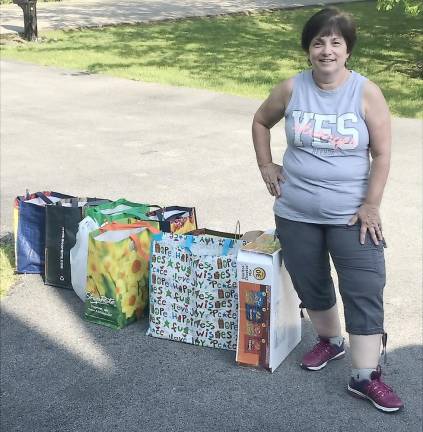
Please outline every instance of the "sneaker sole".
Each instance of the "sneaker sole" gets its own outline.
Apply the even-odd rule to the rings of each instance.
[[[300,366],[304,369],[313,371],[317,371],[322,369],[326,366],[329,361],[336,360],[343,358],[345,355],[345,350],[339,353],[335,356],[322,364],[318,366],[307,366],[301,363]]]
[[[384,412],[391,413],[399,411],[403,407],[395,407],[391,408],[382,406],[378,404],[372,399],[368,396],[361,392],[353,388],[348,385],[348,392],[353,396],[362,399],[366,399],[370,401],[376,408]]]

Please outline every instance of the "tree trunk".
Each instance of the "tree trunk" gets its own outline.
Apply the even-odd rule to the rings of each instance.
[[[22,8],[24,17],[24,38],[29,41],[33,41],[37,40],[38,34],[37,25],[36,2],[38,0],[14,0],[13,2]]]

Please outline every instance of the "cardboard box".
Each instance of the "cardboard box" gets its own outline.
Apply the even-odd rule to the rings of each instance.
[[[254,241],[242,247],[238,253],[237,260],[239,307],[238,322],[238,337],[236,357],[237,364],[263,368],[273,372],[301,340],[301,321],[299,307],[300,301],[294,289],[289,275],[282,261],[282,255],[278,239],[274,235],[274,231],[268,231],[260,236]]]

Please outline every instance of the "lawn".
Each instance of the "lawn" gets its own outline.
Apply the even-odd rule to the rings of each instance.
[[[2,46],[1,57],[98,73],[103,73],[131,79],[207,89],[254,98],[265,98],[271,88],[279,81],[293,75],[307,66],[305,55],[301,50],[299,39],[302,26],[307,18],[320,8],[303,8],[258,14],[184,20],[143,25],[127,25],[75,31],[54,31],[42,33],[42,42]],[[342,4],[342,9],[352,13],[357,18],[359,39],[349,66],[376,82],[382,89],[394,115],[404,117],[423,118],[422,98],[423,94],[422,65],[420,48],[423,41],[422,27],[419,18],[407,16],[399,11],[390,12],[377,12],[375,2]]]
[[[15,263],[14,256],[14,248],[11,236],[6,239],[1,239],[0,242],[0,297],[6,295],[9,289],[16,279],[14,272]]]

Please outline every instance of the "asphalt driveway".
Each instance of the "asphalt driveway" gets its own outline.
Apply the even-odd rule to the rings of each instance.
[[[308,319],[303,321],[303,341],[273,374],[236,366],[234,352],[197,347],[145,336],[147,324],[145,319],[117,332],[82,320],[83,305],[73,292],[44,286],[39,276],[24,276],[1,303],[1,429],[5,431],[139,431],[388,431],[420,431],[422,426],[422,394],[421,199],[422,121],[407,119],[393,119],[394,138],[392,168],[382,210],[387,241],[388,284],[385,291],[386,327],[389,334],[386,379],[404,399],[407,408],[396,415],[387,415],[377,411],[366,402],[352,398],[345,392],[350,358],[333,363],[320,372],[308,373],[298,367],[299,358],[314,338]],[[243,231],[272,227],[272,202],[256,168],[250,135],[251,119],[261,101],[197,90],[157,85],[14,62],[1,61],[1,227],[3,234],[12,230],[12,199],[27,188],[33,191],[48,189],[85,196],[122,197],[135,201],[197,206],[199,225],[213,229],[233,230],[238,219]],[[272,132],[274,160],[280,161],[285,144],[280,124]]]

